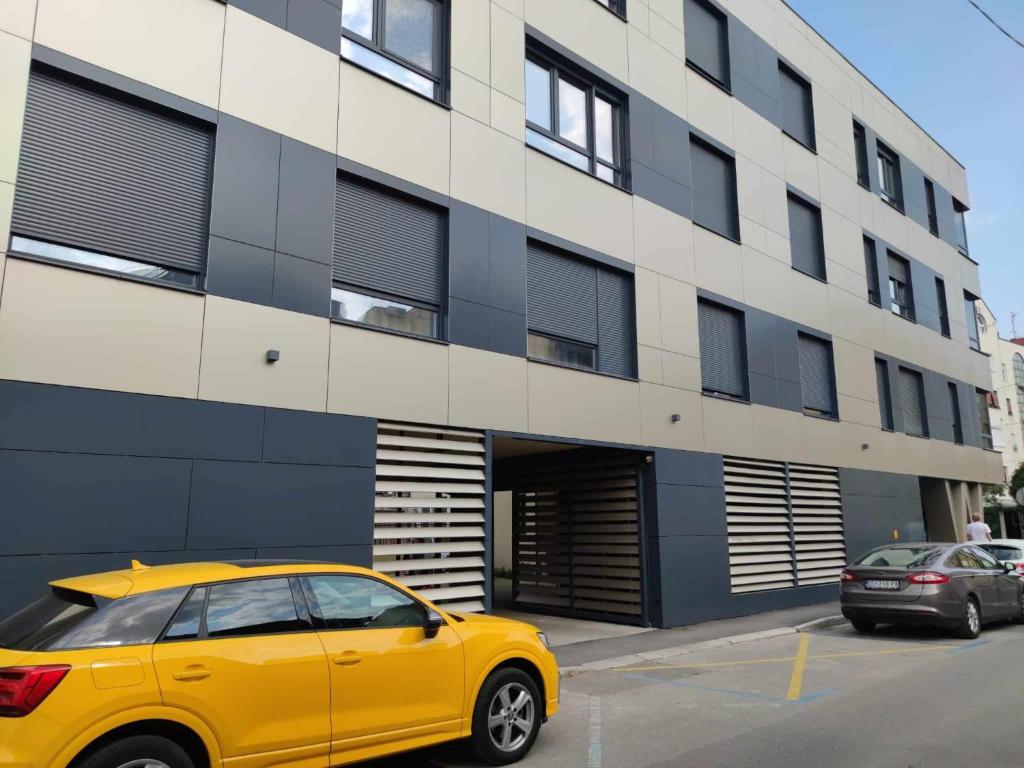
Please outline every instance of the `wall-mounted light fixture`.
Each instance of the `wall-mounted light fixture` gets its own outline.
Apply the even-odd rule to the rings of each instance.
[[[275,349],[271,349],[266,351],[266,361],[268,364],[272,364],[276,362],[280,359],[280,351]]]
[[[677,423],[681,421],[681,415],[677,413],[671,414],[670,419],[672,423]]]

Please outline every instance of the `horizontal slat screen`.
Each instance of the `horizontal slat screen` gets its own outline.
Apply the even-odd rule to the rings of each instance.
[[[731,585],[734,594],[837,582],[845,561],[845,552],[838,470],[833,468],[730,457],[725,457],[724,468]]]
[[[36,67],[30,75],[11,228],[18,235],[194,273],[203,272],[207,245],[213,150],[213,129],[99,87],[84,84]]]
[[[396,578],[447,610],[483,611],[485,595],[484,554],[485,544],[485,448],[483,435],[477,432],[378,422],[373,567]]]

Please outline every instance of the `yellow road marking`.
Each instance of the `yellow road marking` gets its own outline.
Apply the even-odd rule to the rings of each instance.
[[[617,672],[632,672],[683,669],[694,669],[751,665],[794,661],[797,656],[786,656],[756,659],[671,665],[658,664],[613,668]],[[888,655],[905,653],[932,652],[943,651],[960,646],[952,644],[938,644],[921,647],[887,649],[874,651],[844,652],[807,655],[807,660],[821,660],[850,657]]]
[[[786,700],[795,701],[799,699],[808,652],[810,636],[808,633],[801,633],[796,658],[795,656],[794,664]]]

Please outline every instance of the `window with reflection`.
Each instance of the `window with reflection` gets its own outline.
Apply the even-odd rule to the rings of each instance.
[[[624,97],[590,77],[539,51],[528,47],[525,68],[526,102],[526,140],[529,145],[577,168],[618,186],[626,186],[624,176]]]
[[[902,185],[899,156],[879,141],[877,145],[877,158],[881,197],[887,202],[902,211],[903,205]]]
[[[307,596],[315,619],[326,629],[370,629],[408,627],[423,627],[427,614],[423,605],[397,589],[371,578],[346,575],[313,575],[303,579]]]
[[[221,583],[211,586],[206,612],[206,630],[209,638],[285,633],[311,629],[309,623],[299,617],[288,578],[269,578]]]
[[[441,0],[346,0],[342,5],[342,30],[341,53],[342,57],[429,98],[445,101],[443,74],[447,65],[447,24],[445,3]]]

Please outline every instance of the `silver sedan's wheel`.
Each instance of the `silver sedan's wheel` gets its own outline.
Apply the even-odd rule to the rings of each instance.
[[[517,752],[529,738],[533,731],[536,714],[536,706],[532,693],[524,686],[516,681],[501,687],[494,695],[489,706],[487,726],[491,741],[495,747],[503,752]]]
[[[973,634],[980,632],[980,617],[977,606],[973,601],[969,601],[966,608],[966,615],[968,627]]]

